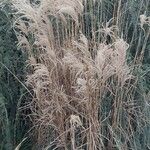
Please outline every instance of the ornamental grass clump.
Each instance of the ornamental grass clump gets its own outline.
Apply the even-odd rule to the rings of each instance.
[[[135,133],[140,127],[136,121],[137,117],[141,112],[134,95],[136,91],[137,79],[133,72],[135,65],[132,61],[127,62],[127,54],[131,45],[123,38],[125,37],[123,31],[120,35],[120,16],[106,19],[106,27],[102,24],[101,28],[97,27],[94,21],[89,25],[91,29],[84,25],[86,22],[85,12],[89,3],[95,7],[97,1],[82,2],[82,0],[40,0],[31,2],[27,0],[15,0],[12,2],[15,11],[16,19],[13,27],[18,39],[18,47],[28,54],[27,68],[28,66],[28,74],[26,82],[27,86],[32,89],[33,97],[29,105],[31,112],[30,116],[32,120],[35,140],[35,149],[70,149],[74,150],[85,149],[89,150],[112,149],[116,148],[126,150],[135,147],[134,143]],[[147,18],[140,17],[142,26],[147,22]],[[122,11],[118,10],[117,14]]]

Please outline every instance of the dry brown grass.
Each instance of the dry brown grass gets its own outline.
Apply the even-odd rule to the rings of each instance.
[[[27,0],[14,0],[13,4],[19,16],[14,23],[14,28],[19,41],[18,46],[28,53],[28,67],[30,68],[30,72],[27,78],[27,85],[33,89],[34,97],[30,105],[31,112],[31,117],[33,122],[39,148],[40,149],[68,149],[77,150],[86,148],[88,150],[104,149],[105,145],[104,141],[107,140],[108,149],[111,150],[117,142],[115,136],[115,130],[118,129],[121,135],[124,131],[125,132],[120,124],[122,124],[122,114],[128,102],[130,106],[134,101],[132,95],[136,84],[136,80],[132,74],[131,66],[127,64],[126,56],[129,45],[124,39],[119,36],[117,23],[112,25],[111,22],[114,18],[107,22],[106,25],[93,33],[93,40],[88,40],[86,36],[82,33],[81,29],[83,21],[82,18],[78,19],[83,11],[82,0],[40,0],[39,4],[31,3]],[[109,104],[111,108],[108,115],[107,113],[104,119],[102,112],[107,95],[111,97]],[[127,150],[127,146],[128,136],[124,135],[125,142],[121,149]],[[99,32],[103,40],[100,42],[95,40],[96,33]],[[147,18],[140,16],[141,20],[141,26],[148,22]],[[132,114],[134,110],[134,107],[126,109]],[[107,42],[107,36],[110,36],[110,43]],[[128,121],[130,123],[132,119],[129,114]],[[129,124],[128,130],[132,130],[132,128]],[[104,133],[106,128],[107,125],[107,134]],[[69,28],[67,25],[69,23]]]

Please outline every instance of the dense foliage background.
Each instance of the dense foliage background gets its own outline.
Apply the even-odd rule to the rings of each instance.
[[[0,16],[0,150],[13,150],[25,137],[29,137],[28,138],[22,145],[21,149],[25,150],[30,149],[34,149],[34,141],[30,137],[35,137],[28,131],[31,129],[32,125],[28,116],[30,113],[30,109],[23,109],[25,105],[27,105],[31,98],[24,84],[26,77],[26,65],[27,55],[19,49],[17,47],[17,38],[13,29],[12,26],[14,19],[13,12],[10,6],[10,1],[1,3]],[[141,107],[136,109],[141,109],[142,114],[134,114],[132,124],[135,128],[133,132],[132,145],[132,149],[137,150],[146,150],[150,149],[150,82],[150,38],[149,34],[145,34],[150,31],[148,25],[144,25],[145,33],[144,33],[139,24],[139,15],[146,13],[147,16],[150,16],[150,0],[125,0],[121,2],[122,16],[124,22],[121,23],[120,29],[120,33],[123,37],[130,45],[128,52],[128,61],[134,60],[135,56],[140,58],[136,60],[137,67],[134,68],[134,74],[137,78],[137,86],[136,90],[134,94],[136,101],[137,106]],[[113,17],[117,17],[117,11],[119,0],[114,0],[96,0],[94,4],[93,0],[87,0],[87,4],[85,5],[83,19],[84,17],[83,32],[89,40],[92,39],[92,29],[97,30],[102,23],[108,21]],[[108,113],[111,108],[109,104],[109,97],[107,97],[103,107],[103,112]],[[145,105],[145,98],[149,104]],[[96,22],[93,22],[93,17]],[[142,50],[144,46],[144,52]],[[110,40],[108,37],[108,41]]]
[[[0,149],[3,150],[12,150],[20,141],[25,135],[28,130],[28,125],[25,113],[18,109],[22,106],[22,103],[25,103],[26,98],[27,94],[24,88],[20,82],[24,82],[25,76],[25,66],[26,56],[19,50],[17,50],[17,39],[14,32],[12,28],[12,16],[10,13],[10,9],[9,5],[3,5],[6,7],[1,8],[0,13]]]

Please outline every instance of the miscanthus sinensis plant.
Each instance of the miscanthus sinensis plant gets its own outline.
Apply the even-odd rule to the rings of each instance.
[[[13,27],[18,39],[18,47],[28,54],[28,59],[27,64],[28,70],[28,74],[26,83],[28,87],[32,88],[33,97],[31,102],[26,107],[30,107],[31,113],[29,115],[32,120],[35,141],[34,145],[35,149],[66,149],[79,150],[84,149],[88,150],[117,149],[121,150],[138,149],[138,145],[139,135],[143,133],[143,129],[149,132],[149,116],[142,113],[148,113],[149,109],[149,103],[147,98],[144,98],[143,102],[139,101],[135,94],[137,94],[138,78],[134,72],[137,66],[141,66],[149,35],[149,27],[150,21],[148,16],[138,13],[136,22],[141,30],[139,39],[135,40],[136,28],[130,38],[128,29],[129,25],[124,14],[128,9],[125,5],[129,6],[128,2],[117,1],[119,2],[109,1],[111,2],[89,0],[85,1],[79,0],[12,0],[14,12],[16,18]],[[134,57],[134,59],[127,59],[128,51],[136,40],[137,41],[137,49],[140,49]],[[106,7],[106,3],[108,3],[108,8],[114,8],[112,15],[107,15],[108,12],[102,10]],[[145,134],[143,148],[149,148],[148,136]],[[143,30],[146,30],[143,44],[140,43],[143,35]],[[147,93],[143,92],[144,97],[147,97]],[[149,4],[147,0],[143,3]],[[140,3],[142,9],[144,4]]]

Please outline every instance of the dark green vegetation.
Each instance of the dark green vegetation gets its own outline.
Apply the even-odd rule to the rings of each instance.
[[[16,147],[15,146],[19,144],[29,129],[28,118],[27,120],[26,112],[20,110],[20,107],[28,100],[27,95],[28,95],[21,83],[22,82],[23,83],[25,79],[25,66],[26,56],[19,50],[17,50],[17,39],[14,32],[12,28],[12,15],[8,14],[10,13],[10,9],[7,4],[3,9],[0,10],[0,149],[3,150],[12,150]]]
[[[150,150],[150,75],[150,26],[145,23],[142,30],[140,23],[139,16],[146,12],[146,16],[150,16],[150,4],[149,0],[101,0],[96,0],[94,5],[93,0],[87,0],[87,4],[85,4],[84,10],[85,14],[79,19],[83,18],[82,31],[85,36],[90,40],[92,45],[93,36],[92,31],[97,31],[102,23],[108,21],[113,17],[115,18],[113,24],[119,24],[119,34],[130,46],[127,52],[127,61],[134,64],[133,71],[133,75],[137,78],[133,82],[134,88],[132,88],[128,95],[125,91],[126,97],[124,103],[124,107],[123,112],[121,109],[119,124],[116,130],[112,129],[113,122],[112,118],[104,123],[102,134],[111,139],[110,132],[111,130],[114,138],[112,141],[115,143],[115,150]],[[27,55],[20,50],[17,49],[17,38],[12,27],[13,22],[15,18],[11,13],[10,5],[6,4],[2,4],[0,12],[0,150],[13,150],[26,136],[28,139],[22,143],[21,150],[35,149],[36,141],[37,141],[36,136],[32,136],[32,132],[28,132],[33,125],[29,120],[30,120],[28,116],[30,113],[30,109],[22,109],[31,101],[31,97],[24,85],[27,73],[26,66]],[[113,97],[109,92],[103,96],[105,96],[102,104],[101,111],[99,115],[102,116],[102,120],[105,120],[110,112],[113,108]],[[104,40],[100,37],[98,32],[94,38],[95,42]],[[110,150],[109,144],[108,140],[104,138],[104,143],[107,150]],[[123,148],[121,144],[125,141],[128,136],[128,147]],[[110,43],[112,41],[108,35],[106,43]],[[123,89],[119,89],[118,94]],[[35,141],[30,139],[34,137]],[[88,49],[92,51],[92,47]],[[115,90],[115,87],[111,88]],[[112,84],[114,87],[115,83]]]

